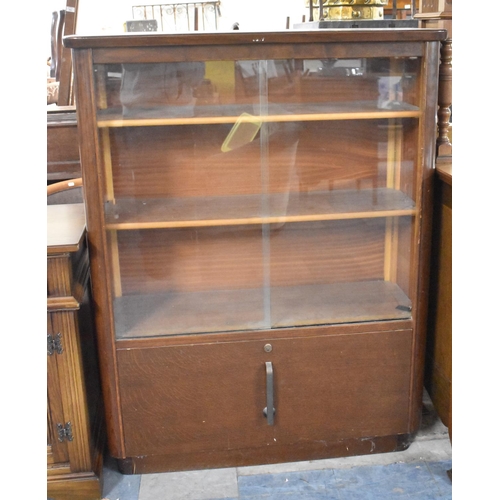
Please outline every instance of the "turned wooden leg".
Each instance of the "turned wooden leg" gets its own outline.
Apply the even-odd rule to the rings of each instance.
[[[442,43],[441,50],[441,62],[439,72],[438,117],[438,129],[437,152],[437,157],[452,156],[452,145],[448,135],[449,133],[452,99],[452,39],[447,39]]]

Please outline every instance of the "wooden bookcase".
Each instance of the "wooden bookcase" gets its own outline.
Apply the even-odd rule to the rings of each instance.
[[[167,35],[74,36],[64,39],[74,56],[77,107],[101,368],[105,399],[109,448],[125,473],[134,473],[257,464],[399,450],[407,447],[419,425],[422,386],[432,171],[434,164],[439,49],[444,30],[337,30]]]

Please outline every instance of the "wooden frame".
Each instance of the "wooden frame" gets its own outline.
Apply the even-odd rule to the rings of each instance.
[[[418,427],[421,402],[430,222],[430,183],[434,162],[439,46],[443,30],[324,30],[309,32],[161,35],[69,38],[66,43],[74,49],[84,184],[86,188],[91,256],[110,449],[126,472],[134,473],[261,463],[403,449]],[[142,84],[143,93],[120,94],[125,76],[109,76],[107,64],[123,64],[124,72],[155,68],[160,71],[206,61],[222,75],[234,70],[231,89],[219,93],[220,103],[202,102],[199,113],[188,115],[182,103],[175,109],[158,101],[150,77],[131,79]],[[303,70],[305,60],[364,57],[375,63],[360,80]],[[220,148],[230,129],[258,102],[259,136],[235,150],[221,153]],[[266,384],[262,362],[273,360],[281,385],[274,429],[262,419],[261,393]],[[380,78],[397,75],[406,77],[398,104],[378,102]],[[292,72],[275,81],[264,73],[268,60],[296,60]],[[360,416],[350,432],[336,407],[362,416],[365,403],[376,419],[365,426]],[[245,88],[240,87],[242,76],[231,66],[236,59],[259,69],[255,79]],[[305,423],[285,404],[314,409],[305,441],[295,441]],[[200,392],[217,403],[219,417],[202,403]],[[388,378],[373,360],[382,357],[391,374]],[[370,379],[377,385],[378,402],[370,398]],[[367,451],[361,443],[369,435],[375,446]],[[342,344],[353,356],[347,361],[342,356]],[[328,443],[321,451],[314,443],[320,438]],[[247,393],[258,409],[250,409]],[[205,415],[205,428],[196,422]],[[305,390],[293,392],[296,382]],[[255,438],[255,448],[244,436]],[[163,425],[170,432],[158,434]]]

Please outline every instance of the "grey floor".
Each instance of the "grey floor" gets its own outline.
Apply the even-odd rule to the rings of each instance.
[[[429,398],[425,393],[423,404],[423,415],[421,429],[407,451],[365,456],[278,464],[264,466],[244,467],[142,475],[122,475],[117,471],[113,461],[108,459],[104,470],[103,499],[110,500],[265,500],[328,499],[335,500],[448,499],[452,499],[452,487],[448,472],[452,467],[452,451],[447,429],[436,414]]]

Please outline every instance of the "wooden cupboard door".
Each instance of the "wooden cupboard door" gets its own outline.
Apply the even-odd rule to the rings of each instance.
[[[58,440],[57,424],[64,422],[64,413],[60,386],[59,381],[59,374],[56,356],[58,355],[55,350],[50,355],[48,347],[47,354],[47,462],[48,466],[65,463],[69,461],[68,449],[66,440],[62,442]],[[54,330],[52,326],[51,314],[47,314],[47,334],[50,340],[54,334]]]
[[[56,443],[59,448],[62,444],[64,451],[64,458],[68,463],[72,472],[79,472],[91,470],[92,466],[92,459],[90,447],[90,435],[89,414],[85,389],[84,374],[80,341],[80,322],[78,316],[78,311],[70,310],[66,311],[55,311],[48,313],[48,334],[54,339],[59,338],[59,348],[55,348],[52,355],[48,355],[49,398],[52,444]],[[59,441],[58,426],[66,430],[61,437],[62,441]]]
[[[350,438],[403,434],[408,432],[412,334],[409,330],[354,334],[331,334],[326,327],[325,334],[291,338],[283,330],[266,340],[247,340],[224,342],[205,342],[186,338],[186,343],[147,348],[124,348],[118,350],[118,364],[126,457],[139,456],[233,450],[298,444],[313,440],[332,442]],[[270,362],[273,370],[274,424],[269,425],[263,411],[266,406],[266,362]]]

